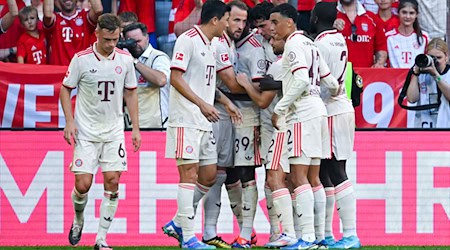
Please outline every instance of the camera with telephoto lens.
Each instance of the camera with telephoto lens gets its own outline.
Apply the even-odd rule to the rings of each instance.
[[[116,46],[117,47],[121,49],[123,49],[125,48],[129,50],[135,48],[137,44],[137,41],[135,39],[129,38],[131,39],[119,39],[119,40]]]
[[[432,66],[433,62],[434,62],[435,67],[438,68],[438,61],[436,57],[432,55],[424,54],[420,54],[416,56],[415,60],[415,64],[420,68],[426,68]]]

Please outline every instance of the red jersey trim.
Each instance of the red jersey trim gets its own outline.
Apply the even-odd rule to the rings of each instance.
[[[238,48],[242,47],[246,42],[248,42],[254,47],[262,47],[262,46],[256,38],[255,39],[252,33],[251,35],[250,35],[238,44],[237,47]]]
[[[129,88],[127,87],[123,87],[128,90],[133,90],[137,89],[137,85],[136,87]]]
[[[216,70],[216,73],[218,73],[222,71],[231,67],[233,66],[231,65],[229,65],[221,69]]]
[[[328,74],[321,76],[320,77],[320,78],[324,78],[330,75],[331,73],[330,71]]]
[[[86,49],[75,54],[78,56],[79,57],[93,53],[93,51],[92,47],[90,47]]]
[[[298,67],[293,70],[292,69],[292,74],[293,74],[298,70],[303,69],[307,69],[307,67],[303,66],[299,66],[301,67]]]
[[[193,37],[198,34],[197,29],[196,31],[193,27],[192,29],[187,32],[186,31],[186,36]]]
[[[197,26],[194,26],[194,28],[197,32],[204,43],[205,45],[209,45],[208,44],[203,36],[205,36],[200,32],[202,31],[198,29]]]
[[[170,67],[171,71],[172,69],[182,71],[183,73],[186,72],[186,69],[181,68],[179,67],[174,66]]]
[[[338,33],[338,31],[334,29],[335,30],[329,30],[325,31],[320,34],[319,35],[316,39],[316,41],[319,41],[325,37],[326,35],[330,35]]]
[[[286,39],[289,40],[296,35],[303,35],[304,34],[303,31],[296,31],[294,32]]]

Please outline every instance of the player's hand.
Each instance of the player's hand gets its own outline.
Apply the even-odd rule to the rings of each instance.
[[[203,102],[199,107],[202,113],[206,118],[209,122],[215,122],[219,121],[220,117],[219,118],[219,113],[215,107],[207,103]]]
[[[226,110],[228,114],[229,114],[233,124],[239,125],[240,124],[243,122],[243,116],[239,109],[232,103],[231,104],[231,101],[229,105],[225,105]]]
[[[248,80],[248,78],[246,74],[244,73],[238,73],[236,76],[236,80],[239,85],[243,87],[248,84],[250,84]]]
[[[333,24],[333,27],[337,29],[338,31],[342,31],[343,30],[345,25],[345,21],[343,19],[339,18],[335,20]]]
[[[278,130],[279,130],[278,122],[279,116],[275,113],[273,113],[272,117],[271,121],[272,119],[272,124],[275,129]]]
[[[67,122],[65,127],[64,130],[64,138],[69,145],[72,145],[71,141],[73,137],[74,146],[76,144],[78,132],[77,128],[74,121],[70,121],[72,122]]]
[[[137,152],[139,149],[141,145],[141,138],[140,131],[137,129],[133,129],[132,132],[132,143],[134,148],[134,152]]]

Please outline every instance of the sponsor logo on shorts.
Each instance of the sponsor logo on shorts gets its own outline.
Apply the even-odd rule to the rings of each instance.
[[[190,154],[193,153],[193,149],[194,150],[192,146],[187,146],[185,150],[186,150],[186,152]]]
[[[75,166],[77,167],[81,167],[83,165],[83,161],[80,159],[76,159],[75,162]]]

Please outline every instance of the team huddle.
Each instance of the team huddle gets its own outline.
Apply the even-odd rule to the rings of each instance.
[[[177,239],[181,247],[190,249],[249,248],[256,244],[257,239],[253,224],[258,204],[255,171],[257,167],[266,167],[265,192],[271,230],[270,240],[264,246],[268,248],[297,249],[338,249],[361,248],[356,232],[356,202],[354,193],[345,171],[345,165],[353,150],[355,123],[352,102],[348,99],[344,85],[348,53],[344,37],[332,28],[336,15],[336,3],[323,2],[317,3],[311,18],[315,39],[296,29],[297,10],[289,4],[274,6],[266,1],[249,10],[240,0],[235,0],[226,4],[219,0],[207,0],[202,7],[200,23],[177,38],[171,64],[169,108],[166,147],[166,157],[176,159],[180,179],[177,196],[178,213],[162,228],[164,233]],[[122,100],[125,100],[132,122],[132,139],[135,152],[139,149],[141,141],[139,129],[135,71],[132,56],[115,47],[119,38],[120,23],[115,15],[105,14],[99,17],[96,31],[97,41],[92,47],[76,54],[72,60],[63,83],[60,96],[66,120],[64,136],[68,144],[76,143],[71,169],[75,174],[75,186],[72,193],[75,216],[69,234],[69,242],[76,246],[81,239],[87,195],[98,167],[102,164],[105,192],[100,208],[100,221],[94,249],[112,249],[106,242],[106,236],[118,206],[118,185],[121,172],[127,169],[126,152],[124,144]],[[226,188],[232,210],[241,230],[233,242],[227,243],[217,233],[217,223],[221,207],[221,193],[223,184]],[[201,241],[194,235],[194,220],[199,202],[202,198],[205,214],[203,235]],[[343,226],[343,238],[336,242],[332,229],[332,219],[335,203]],[[74,87],[79,87],[74,118],[72,112],[70,94]]]
[[[255,179],[255,167],[266,166],[265,192],[271,227],[271,237],[264,247],[289,249],[360,248],[360,243],[356,233],[355,207],[356,203],[352,186],[346,175],[345,163],[353,151],[354,131],[354,109],[345,91],[344,82],[346,75],[348,53],[344,37],[332,28],[336,13],[335,3],[317,3],[312,22],[316,32],[315,41],[301,31],[296,30],[297,10],[287,3],[274,7],[271,3],[265,2],[259,4],[249,11],[244,3],[235,0],[225,4],[220,1],[209,0],[203,4],[200,23],[178,37],[174,48],[171,69],[171,85],[166,147],[166,157],[176,159],[180,177],[177,200],[178,208],[176,215],[163,228],[164,233],[177,239],[182,248],[202,249],[227,248],[249,248],[256,243],[256,236],[253,226],[257,205],[258,192]],[[239,225],[240,233],[231,244],[226,242],[217,234],[217,222],[220,211],[222,184],[226,187],[231,207]],[[194,234],[194,220],[198,203],[203,198],[204,213],[204,235],[200,241]],[[334,238],[331,224],[335,199],[344,229],[344,237],[337,242]]]

